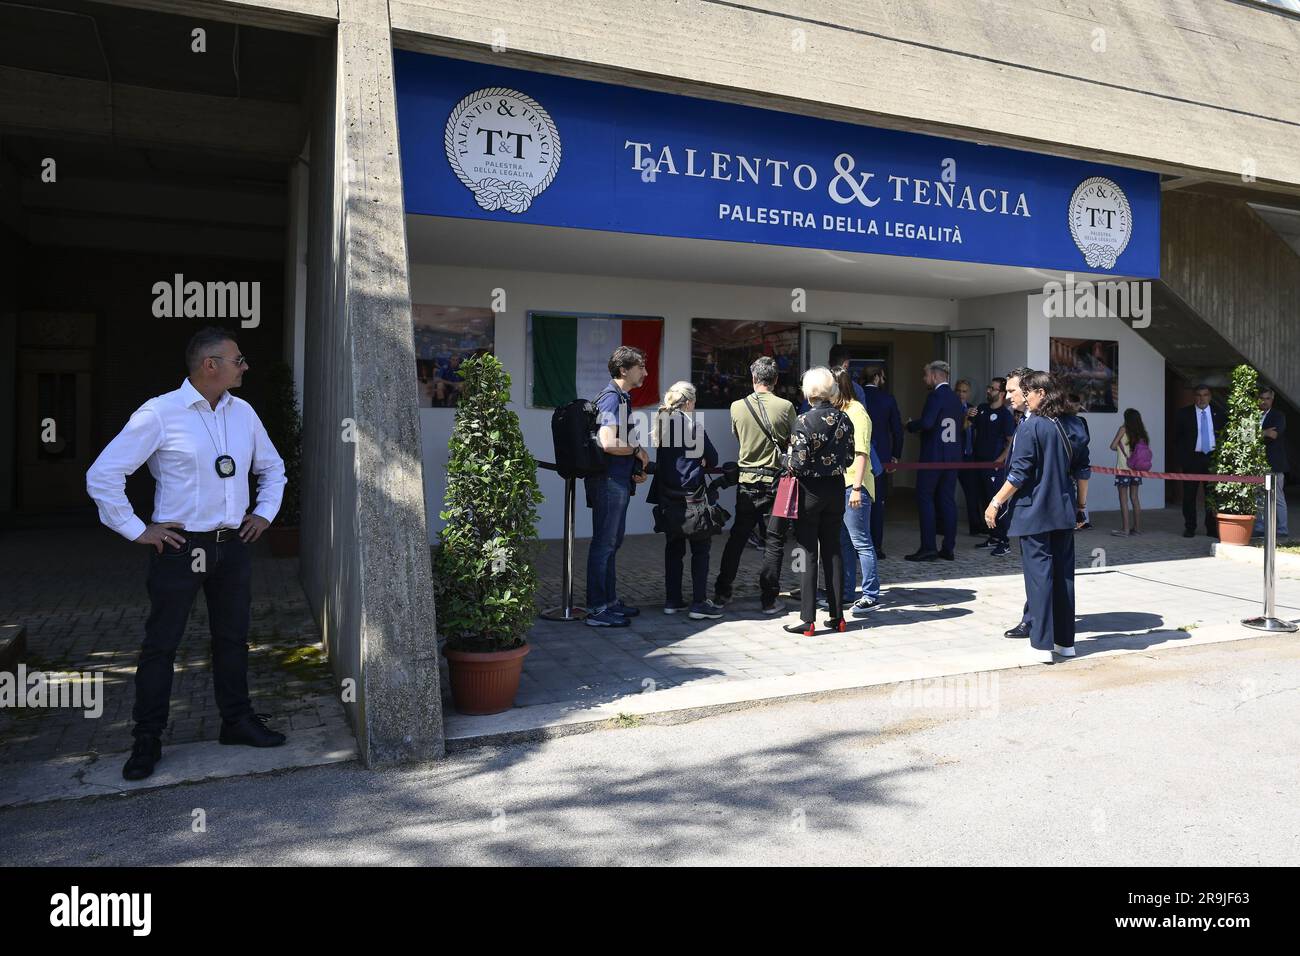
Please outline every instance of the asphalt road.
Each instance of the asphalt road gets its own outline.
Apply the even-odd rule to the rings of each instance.
[[[158,791],[0,811],[4,864],[184,865],[295,864],[1059,864],[1296,865],[1300,854],[1300,638],[1288,636],[1133,654],[762,706],[674,725],[635,725],[549,741],[466,752],[435,764],[379,773],[346,764],[182,786]],[[201,809],[206,831],[191,825]]]

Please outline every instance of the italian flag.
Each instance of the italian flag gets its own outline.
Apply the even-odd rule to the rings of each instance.
[[[531,313],[533,407],[560,407],[577,398],[594,399],[609,382],[608,359],[619,345],[639,348],[644,354],[648,374],[643,384],[631,392],[633,407],[657,405],[660,398],[659,367],[663,319],[646,319],[586,317],[559,314]]]

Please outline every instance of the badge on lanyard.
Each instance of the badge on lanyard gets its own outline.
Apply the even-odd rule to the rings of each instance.
[[[237,470],[235,460],[228,454],[223,454],[215,459],[215,466],[217,474],[222,478],[229,478],[234,476]]]

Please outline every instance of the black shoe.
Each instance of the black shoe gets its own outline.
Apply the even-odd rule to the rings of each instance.
[[[1028,638],[1030,635],[1030,629],[1028,624],[1023,621],[1012,628],[1004,632],[1004,637],[1009,638]]]
[[[824,626],[834,632],[843,632],[847,631],[847,625],[846,620],[842,617],[837,618],[829,618],[824,621]]]
[[[245,745],[262,748],[280,746],[287,740],[284,734],[271,730],[264,725],[271,715],[263,714],[250,714],[231,722],[223,721],[219,736],[219,742],[224,745]]]
[[[153,736],[137,736],[135,740],[131,754],[123,767],[122,775],[125,780],[140,780],[151,776],[157,763],[161,756],[161,747],[160,738]]]
[[[955,560],[955,553],[951,550],[940,550],[938,553],[938,557],[944,560],[952,561]]]
[[[876,549],[876,556],[878,561],[883,560],[887,560],[888,558],[887,554],[881,549]]]
[[[783,630],[790,633],[799,634],[806,636],[812,636],[815,628],[815,622],[799,622],[797,623],[783,625]]]
[[[1195,537],[1195,529],[1185,529],[1182,536],[1185,538],[1191,538]]]
[[[1003,557],[1008,555],[1012,552],[1009,543],[1002,542],[1004,543],[999,543],[989,552],[990,556],[997,557]]]
[[[995,548],[998,542],[994,539],[990,537],[984,541],[972,546],[977,549]]]
[[[938,551],[922,549],[911,554],[905,555],[905,560],[910,561],[930,561],[937,560],[939,556]]]

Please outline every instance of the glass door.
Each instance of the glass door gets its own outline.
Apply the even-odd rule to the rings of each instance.
[[[970,380],[972,401],[978,405],[985,393],[985,388],[995,373],[993,369],[993,331],[989,329],[946,332],[947,355],[951,370],[950,381],[954,384],[961,379]]]
[[[837,326],[802,323],[801,328],[801,371],[806,371],[811,368],[819,366],[827,366],[829,362],[829,354],[832,347],[840,343],[842,330]]]

